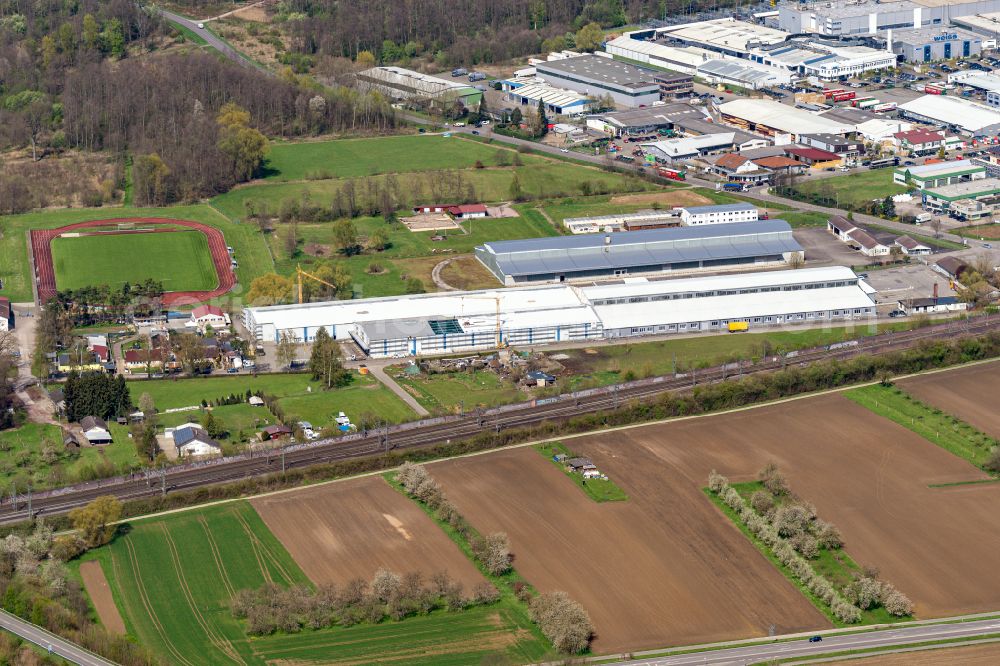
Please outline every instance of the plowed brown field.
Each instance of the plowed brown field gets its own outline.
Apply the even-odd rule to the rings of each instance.
[[[313,583],[344,583],[357,576],[369,580],[378,568],[385,567],[399,573],[418,571],[426,577],[443,570],[464,584],[467,592],[484,578],[438,526],[415,503],[394,490],[380,477],[368,477],[289,493],[256,499],[251,502],[268,527],[282,543]]]
[[[945,648],[880,655],[857,659],[851,659],[842,663],[848,666],[994,666],[1000,663],[1000,643],[993,643],[950,648]]]
[[[875,415],[836,394],[734,413],[572,439],[572,449],[589,457],[630,495],[625,503],[595,504],[537,452],[523,449],[432,465],[432,470],[462,513],[482,531],[505,530],[510,534],[518,571],[541,590],[564,589],[588,608],[599,634],[594,647],[599,652],[730,639],[765,634],[772,623],[779,633],[827,626],[827,622],[701,493],[713,467],[737,481],[750,480],[770,460],[778,463],[796,492],[817,506],[820,516],[837,524],[844,534],[847,552],[859,563],[873,565],[914,600],[919,618],[985,611],[1000,606],[1000,577],[994,575],[996,553],[1000,551],[1000,486],[987,484],[931,489],[927,484],[987,478],[981,472],[902,427]]]
[[[992,362],[955,370],[910,378],[899,381],[898,386],[923,402],[956,416],[993,437],[1000,438],[1000,411],[996,397],[1000,394],[1000,363]]]

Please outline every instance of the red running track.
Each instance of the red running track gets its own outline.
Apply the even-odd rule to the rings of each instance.
[[[217,288],[210,291],[194,291],[168,292],[164,294],[163,301],[164,305],[174,305],[191,304],[209,300],[225,294],[235,286],[236,278],[230,263],[231,260],[223,234],[218,229],[202,223],[166,218],[121,218],[89,221],[77,223],[53,229],[31,230],[31,242],[34,259],[38,299],[41,304],[56,296],[57,290],[53,260],[50,243],[52,239],[64,233],[86,228],[130,223],[179,226],[197,230],[206,236],[218,280]],[[124,229],[121,233],[136,233]]]

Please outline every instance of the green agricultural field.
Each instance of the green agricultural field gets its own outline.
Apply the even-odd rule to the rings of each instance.
[[[762,356],[764,342],[773,354],[838,342],[874,334],[876,329],[866,323],[855,326],[828,328],[812,328],[754,333],[703,335],[657,341],[595,346],[589,349],[570,349],[559,351],[569,357],[559,361],[572,373],[568,378],[560,380],[559,391],[574,390],[585,387],[612,384],[623,380],[688,371],[703,366],[710,366],[741,359],[745,361]],[[918,320],[879,325],[877,331],[906,330],[919,325]]]
[[[60,290],[73,290],[90,286],[107,285],[117,288],[126,283],[135,284],[148,279],[161,281],[166,291],[208,291],[218,286],[218,279],[205,235],[197,231],[179,231],[168,233],[146,234],[96,235],[54,238],[51,243],[57,285]]]
[[[492,406],[528,400],[531,396],[522,392],[510,382],[502,379],[494,372],[487,370],[457,373],[408,375],[397,366],[390,372],[396,381],[414,395],[423,407],[434,413],[455,413],[463,406],[467,412],[478,406]]]
[[[509,162],[514,152],[501,145],[489,146],[457,137],[427,134],[314,142],[273,144],[264,166],[266,180],[286,181],[324,178],[351,178],[376,174],[470,168],[478,161],[488,165],[493,164],[498,150],[507,151]],[[526,162],[532,158],[522,157]]]
[[[840,208],[863,209],[872,199],[883,199],[888,196],[906,192],[908,188],[893,183],[893,169],[876,169],[847,175],[818,178],[800,178],[794,187],[795,191],[806,197],[824,197],[838,202]]]
[[[250,639],[245,633],[243,622],[232,618],[228,603],[236,590],[258,587],[272,581],[280,585],[310,584],[301,570],[247,502],[235,502],[169,516],[129,523],[110,545],[89,553],[83,558],[99,560],[130,635],[172,665],[187,666],[246,664],[256,666],[279,663],[312,664],[357,664],[383,661],[430,666],[478,663],[491,656],[505,652],[515,663],[538,661],[545,651],[530,629],[523,641],[508,638],[523,629],[523,611],[504,601],[493,606],[476,607],[457,613],[438,611],[401,620],[276,635]]]
[[[76,222],[131,217],[162,217],[203,222],[221,230],[228,244],[234,248],[239,264],[237,275],[241,284],[247,286],[255,277],[273,270],[273,263],[263,238],[255,226],[234,224],[217,211],[206,205],[192,205],[161,208],[114,208],[55,210],[0,217],[0,278],[3,282],[3,295],[16,302],[30,301],[33,296],[27,237],[27,230],[59,227]]]
[[[20,493],[28,487],[38,490],[128,471],[141,465],[127,428],[111,424],[113,443],[102,447],[85,447],[78,450],[65,450],[62,445],[62,433],[58,426],[46,424],[27,423],[18,428],[0,432],[0,494],[8,495],[11,487],[16,485]]]

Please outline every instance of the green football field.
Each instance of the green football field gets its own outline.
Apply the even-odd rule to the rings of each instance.
[[[149,278],[161,281],[166,291],[198,291],[215,289],[218,281],[205,235],[196,231],[179,231],[170,233],[122,234],[54,238],[51,244],[57,287],[61,290],[72,290],[90,286],[106,285],[117,287],[127,282],[135,284]]]

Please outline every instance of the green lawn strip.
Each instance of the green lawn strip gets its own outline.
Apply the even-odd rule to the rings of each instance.
[[[739,201],[751,203],[761,208],[776,211],[792,211],[796,210],[793,205],[769,201],[764,201],[745,195],[733,193],[722,190],[714,190],[702,187],[695,187],[691,190],[719,204],[731,203]],[[771,217],[780,217],[780,215],[775,215]]]
[[[917,241],[926,245],[942,247],[951,250],[960,250],[967,249],[968,246],[945,239],[941,238],[934,238],[929,236],[913,233],[908,231],[904,234]],[[899,230],[879,225],[864,225],[870,228],[897,236],[905,235]]]
[[[625,501],[629,498],[626,493],[611,480],[606,480],[597,478],[591,479],[586,479],[581,475],[566,470],[565,465],[555,460],[554,456],[561,453],[571,459],[577,455],[560,442],[548,442],[531,447],[557,467],[592,499],[597,502]]]
[[[928,484],[928,488],[944,488],[948,487],[970,485],[991,484],[1000,482],[1000,478],[993,478],[991,479],[983,479],[967,481],[952,482],[948,483]]]
[[[521,577],[513,567],[506,574],[495,576],[486,571],[474,555],[470,543],[453,527],[448,523],[439,519],[433,511],[423,503],[410,497],[395,479],[395,472],[387,472],[382,475],[388,484],[418,506],[431,520],[435,522],[477,568],[485,578],[499,590],[501,597],[498,605],[506,609],[509,614],[507,618],[517,632],[524,631],[525,638],[518,642],[518,648],[529,661],[538,661],[552,652],[547,640],[536,625],[530,619],[526,605],[516,599],[513,589],[514,583],[520,582],[533,592],[538,593],[531,585]],[[477,535],[475,528],[470,525],[471,535]]]
[[[75,289],[96,285],[108,285],[117,289],[126,283],[135,284],[148,279],[159,280],[166,291],[207,291],[218,287],[218,279],[205,235],[194,230],[162,233],[66,237],[53,239],[51,245],[57,284],[60,289]]]
[[[143,393],[149,393],[159,411],[169,409],[201,405],[202,401],[210,402],[232,395],[261,392],[277,397],[304,395],[321,391],[320,383],[312,380],[308,373],[262,373],[255,375],[234,375],[146,380],[142,379],[130,380],[128,384],[133,401],[137,401]]]
[[[33,296],[27,230],[60,227],[77,222],[97,220],[112,220],[129,217],[160,217],[201,222],[219,229],[224,235],[227,244],[233,247],[239,263],[237,274],[240,284],[247,285],[256,277],[273,269],[273,264],[263,239],[255,226],[234,224],[212,207],[205,205],[187,205],[159,208],[129,208],[67,209],[51,210],[0,217],[3,234],[0,238],[0,278],[4,283],[3,294],[15,302],[30,301]]]
[[[992,447],[998,444],[996,440],[956,417],[924,404],[898,388],[879,385],[873,385],[844,391],[844,396],[869,410],[894,422],[916,433],[930,442],[971,463],[981,469],[988,458]]]
[[[726,505],[721,499],[707,488],[701,489],[712,503],[729,518],[732,522],[769,562],[773,564],[789,581],[797,589],[836,627],[855,626],[841,622],[835,618],[826,604],[812,593],[807,587],[803,586],[787,567],[782,564],[765,544],[753,535],[746,527],[735,512]]]
[[[207,46],[207,42],[201,35],[181,24],[171,21],[167,21],[179,34],[183,35],[186,40],[191,42],[196,45],[201,46]]]
[[[828,580],[838,591],[842,590],[853,581],[856,575],[862,573],[863,568],[854,561],[842,548],[833,550],[820,547],[816,558],[807,560],[815,572]],[[894,624],[913,620],[910,616],[903,618],[892,616],[882,608],[878,607],[874,609],[862,610],[862,624]],[[752,494],[758,490],[764,490],[763,484],[757,480],[752,482],[730,484],[748,503]],[[780,506],[785,498],[777,498],[772,495],[776,507]]]
[[[249,436],[261,427],[274,424],[278,421],[265,406],[254,406],[243,404],[225,405],[211,408],[212,415],[229,433],[230,439],[236,439],[239,433]],[[158,425],[165,427],[174,427],[189,422],[200,422],[208,410],[198,408],[193,410],[160,414],[157,419]]]
[[[355,424],[365,421],[371,423],[387,421],[391,424],[414,420],[418,415],[393,392],[369,376],[357,376],[350,386],[304,395],[290,396],[279,399],[278,403],[288,421],[308,421],[316,428],[335,427],[334,420],[342,410]]]
[[[773,217],[785,220],[793,227],[821,227],[826,226],[829,218],[829,214],[817,212],[805,211],[778,211]]]
[[[466,412],[480,406],[488,407],[528,400],[530,396],[520,391],[512,382],[503,380],[495,373],[489,370],[484,370],[450,373],[408,375],[400,366],[395,366],[390,369],[391,375],[400,385],[409,388],[419,402],[430,411],[441,413],[457,413],[463,405]]]
[[[559,361],[571,371],[570,377],[559,381],[559,392],[617,383],[636,378],[686,372],[703,365],[712,366],[741,359],[745,361],[763,358],[766,345],[769,356],[849,340],[888,331],[910,330],[917,323],[904,321],[880,324],[876,327],[866,324],[828,328],[814,328],[734,334],[727,333],[694,336],[647,342],[606,345],[597,345],[590,349],[568,349],[558,351],[569,358]]]
[[[874,199],[883,199],[887,196],[906,192],[909,188],[893,183],[893,169],[877,169],[844,175],[819,178],[806,177],[798,179],[792,191],[808,201],[816,197],[825,197],[838,203],[841,208],[862,208]]]
[[[901,651],[911,651],[915,648],[934,646],[949,647],[966,643],[987,642],[994,642],[1000,638],[1000,633],[996,633],[951,639],[943,639],[931,641],[849,650],[796,657],[771,659],[761,662],[754,662],[754,666],[766,664],[787,663],[813,663],[821,659],[833,659],[839,657],[849,657],[853,655],[862,656],[873,654],[888,654]]]
[[[512,160],[510,149],[500,144],[493,148],[456,137],[425,134],[291,143],[272,143],[264,165],[265,179],[277,181],[335,178],[352,178],[381,174],[471,168],[479,161],[488,166],[495,166],[498,150],[504,152],[504,160],[508,163]],[[524,160],[532,161],[538,159],[529,155]]]

